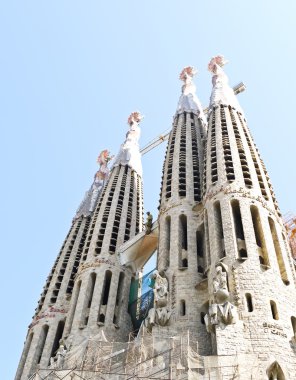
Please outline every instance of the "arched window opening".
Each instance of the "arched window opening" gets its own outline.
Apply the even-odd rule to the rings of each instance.
[[[252,297],[250,293],[246,293],[245,295],[246,299],[246,301],[248,312],[253,312],[254,308],[253,310],[253,306]]]
[[[236,241],[237,243],[238,258],[243,260],[247,258],[247,252],[246,248],[245,239],[241,215],[239,201],[237,200],[232,200],[231,203],[232,212],[235,230]]]
[[[285,377],[283,372],[278,362],[274,362],[267,370],[268,380],[285,380]]]
[[[271,300],[270,303],[271,310],[273,319],[276,320],[280,319],[279,318],[279,316],[277,306],[275,302]]]
[[[169,260],[170,250],[171,230],[171,217],[169,216],[167,216],[165,220],[165,268],[168,268],[170,259]]]
[[[187,268],[188,266],[188,259],[186,258],[182,258],[182,268]]]
[[[201,229],[197,231],[196,232],[196,240],[197,260],[197,269],[198,273],[203,273],[205,268],[204,257],[204,225],[202,225]]]
[[[186,305],[185,300],[181,300],[180,303],[180,314],[181,316],[185,316],[186,314]]]
[[[88,306],[86,307],[90,308],[91,306],[94,290],[95,285],[96,281],[96,274],[94,273],[92,273],[90,277],[91,277],[90,280],[91,284],[90,282],[90,286],[88,300]]]
[[[285,266],[281,248],[276,230],[275,224],[273,219],[269,217],[268,219],[271,233],[275,250],[278,264],[282,280],[285,285],[289,285],[288,277],[287,274]]]
[[[256,241],[259,257],[260,265],[261,263],[261,268],[265,270],[270,268],[270,265],[267,251],[266,246],[265,239],[261,222],[260,216],[258,210],[256,206],[251,206],[250,211],[251,209],[251,213],[253,225]]]
[[[60,321],[59,322],[57,328],[56,333],[53,344],[50,357],[51,357],[55,356],[57,351],[59,347],[59,343],[63,335],[64,328],[65,322],[64,320]]]
[[[187,250],[188,246],[187,233],[187,216],[183,214],[179,216],[179,240],[180,244],[179,253],[179,267],[182,268],[187,268],[188,266],[188,255]]]
[[[124,282],[124,274],[122,271],[119,276],[117,291],[116,296],[115,310],[114,312],[113,323],[116,324],[117,324],[120,310],[121,303],[123,290]]]
[[[67,318],[67,327],[65,333],[65,335],[68,335],[71,330],[75,313],[78,299],[80,293],[81,283],[81,279],[77,284],[76,292],[74,288],[73,307],[71,308]]]
[[[95,286],[96,280],[96,275],[95,273],[91,273],[90,277],[89,277],[84,300],[83,305],[83,309],[81,317],[81,327],[87,326],[89,318],[89,312],[91,305]]]
[[[208,217],[207,212],[205,209],[204,218],[204,224],[205,240],[206,254],[207,262],[207,266],[208,268],[211,264],[210,246],[209,241],[209,234],[208,221]]]
[[[34,333],[31,333],[28,337],[26,341],[25,345],[21,358],[18,370],[15,377],[15,380],[20,380],[25,366],[28,354],[30,350],[31,344],[33,339]]]
[[[215,230],[217,242],[218,252],[218,257],[221,258],[225,257],[225,251],[224,238],[223,227],[221,209],[220,202],[218,201],[214,203],[214,210]]]
[[[102,305],[107,305],[109,296],[110,287],[111,283],[112,273],[111,271],[106,271],[105,273],[105,277],[104,281],[102,297]]]
[[[106,323],[105,322],[105,316],[102,312],[101,314],[99,314],[98,322],[102,324]]]
[[[296,339],[296,317],[292,316],[291,318],[291,322],[293,331],[293,335]]]
[[[180,236],[181,248],[187,250],[187,216],[185,215],[180,215],[179,220],[180,229],[179,227],[180,232]]]
[[[48,325],[44,325],[41,331],[41,333],[39,339],[39,344],[38,355],[37,364],[39,364],[41,360],[45,344],[48,333],[49,327]]]
[[[123,288],[124,274],[122,271],[119,276],[118,286],[116,300],[116,305],[119,305],[120,301],[122,297]]]
[[[205,325],[205,319],[206,313],[205,312],[201,312],[200,314],[200,318],[201,324]]]
[[[165,247],[168,252],[170,249],[170,245],[171,229],[171,217],[169,216],[167,216],[165,220],[165,230],[166,234]]]

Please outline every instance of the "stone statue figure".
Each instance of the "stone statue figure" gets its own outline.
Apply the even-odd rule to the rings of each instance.
[[[50,367],[53,368],[59,369],[63,367],[64,362],[67,351],[67,350],[64,342],[62,338],[59,342],[59,347],[57,351],[55,356],[50,358]]]
[[[157,270],[156,270],[153,275],[154,281],[155,279],[154,287],[153,292],[154,290],[154,303],[155,307],[163,307],[167,305],[168,291],[168,282],[166,278],[161,276]]]
[[[225,328],[227,325],[235,323],[236,317],[236,307],[229,302],[229,292],[227,278],[227,268],[224,264],[220,263],[215,266],[216,273],[213,279],[212,286],[213,284],[213,299],[209,307],[208,312],[205,317],[205,321],[208,332],[215,332],[215,326],[219,325],[221,328]]]
[[[59,348],[57,352],[57,368],[62,368],[64,363],[65,356],[67,352],[63,341],[61,341],[60,344]]]
[[[168,290],[168,282],[166,278],[160,275],[157,270],[152,274],[152,278],[154,281],[153,289],[154,297],[154,308],[150,309],[146,318],[144,322],[144,326],[149,330],[151,330],[152,326],[156,325],[165,326],[169,321],[171,315],[171,311],[167,308],[169,291]]]
[[[147,235],[151,233],[151,230],[153,222],[153,218],[152,214],[148,211],[147,213],[147,217],[145,225],[145,234]]]
[[[213,280],[214,296],[216,300],[217,303],[222,303],[229,298],[229,294],[227,282],[227,273],[222,271],[222,267],[223,266],[219,265],[217,266],[216,267],[216,275]]]

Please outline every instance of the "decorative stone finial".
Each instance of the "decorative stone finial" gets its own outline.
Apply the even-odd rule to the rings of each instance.
[[[240,106],[232,88],[228,85],[228,77],[224,72],[222,68],[228,61],[221,55],[216,55],[218,56],[212,57],[208,65],[208,70],[213,74],[212,81],[213,87],[211,96],[210,101],[210,112],[212,107],[223,104],[224,105],[231,106],[237,110],[237,111],[242,112]]]
[[[120,150],[116,158],[115,158],[113,167],[120,165],[126,165],[132,168],[138,174],[142,177],[142,171],[141,156],[138,142],[140,137],[140,131],[139,124],[143,117],[139,111],[133,111],[128,118],[129,131],[127,132],[125,142],[121,145]]]
[[[132,112],[128,118],[128,124],[131,126],[135,123],[139,124],[143,118],[143,117],[139,111],[136,111]]]
[[[200,102],[196,95],[196,87],[192,79],[197,72],[195,68],[191,66],[186,66],[181,72],[178,78],[184,82],[184,84],[182,87],[182,93],[179,100],[177,108],[177,113],[179,114],[183,112],[192,112],[196,114],[196,115],[200,117],[204,124],[206,124],[206,119]]]
[[[217,74],[217,68],[218,66],[222,67],[229,62],[226,60],[225,60],[224,56],[220,55],[219,55],[216,56],[211,58],[211,59],[208,65],[208,69],[211,73],[216,74]]]
[[[190,66],[186,66],[188,67],[183,68],[179,76],[179,79],[185,82],[190,78],[193,78],[197,72],[197,71],[194,67]]]
[[[76,213],[75,220],[81,216],[87,216],[95,209],[96,202],[105,182],[108,177],[109,173],[108,163],[112,160],[114,156],[111,156],[109,150],[105,149],[98,155],[97,162],[100,166],[99,170],[95,173],[94,180],[90,189],[86,193],[83,200],[80,205]]]

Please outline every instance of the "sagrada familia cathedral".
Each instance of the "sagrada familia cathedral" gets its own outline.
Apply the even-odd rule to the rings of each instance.
[[[269,176],[250,132],[242,109],[223,69],[225,61],[222,55],[211,59],[208,68],[212,75],[212,91],[208,108],[203,109],[197,96],[193,78],[195,71],[193,67],[185,67],[179,77],[184,82],[169,136],[163,167],[158,218],[153,222],[150,212],[144,224],[141,154],[139,145],[141,114],[134,111],[128,119],[129,129],[116,157],[112,158],[106,149],[97,159],[100,167],[74,218],[69,232],[48,277],[28,331],[15,380],[27,380],[162,379],[219,379],[296,380],[296,274],[287,236]],[[156,269],[146,277],[142,275],[142,268],[156,250],[158,255]]]

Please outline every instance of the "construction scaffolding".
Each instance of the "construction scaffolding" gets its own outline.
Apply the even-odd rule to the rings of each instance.
[[[287,231],[289,242],[294,260],[296,260],[296,216],[291,213],[289,213],[284,216],[284,223]]]
[[[106,341],[103,334],[95,338],[90,339],[82,344],[74,351],[69,351],[59,368],[38,369],[36,373],[29,380],[121,380],[138,379],[181,380],[185,379],[194,380],[204,379],[209,380],[225,380],[238,379],[242,380],[261,379],[257,357],[251,354],[240,354],[229,356],[202,356],[191,346],[188,333],[171,337],[156,337],[146,332],[142,331],[141,337],[125,342],[110,342]]]

